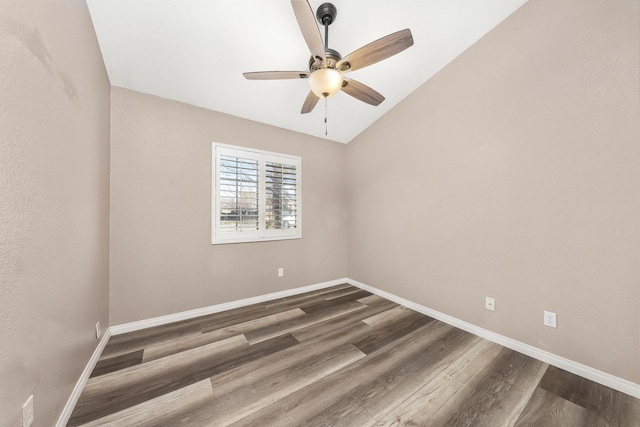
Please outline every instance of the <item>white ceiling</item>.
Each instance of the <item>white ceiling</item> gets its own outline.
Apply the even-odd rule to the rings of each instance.
[[[523,4],[523,0],[332,0],[338,11],[336,20],[329,28],[329,46],[345,56],[356,49],[388,34],[407,28],[413,32],[414,46],[384,61],[353,72],[348,75],[380,92],[387,99],[375,108],[342,92],[328,100],[328,135],[325,136],[325,105],[322,99],[311,114],[301,115],[300,110],[309,89],[307,80],[248,81],[241,74],[248,71],[307,71],[310,56],[289,0],[87,0],[111,84],[117,86],[344,143],[351,140]],[[323,1],[310,0],[314,12]]]

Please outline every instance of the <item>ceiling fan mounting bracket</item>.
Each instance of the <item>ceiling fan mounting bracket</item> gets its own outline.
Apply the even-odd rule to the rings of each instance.
[[[321,25],[331,25],[335,20],[337,16],[337,9],[333,4],[329,3],[324,3],[319,6],[316,13],[316,17],[318,21]]]

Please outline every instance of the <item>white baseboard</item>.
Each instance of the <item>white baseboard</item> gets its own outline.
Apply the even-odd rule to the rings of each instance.
[[[56,424],[56,427],[65,427],[68,422],[82,392],[92,372],[111,336],[110,328],[107,328],[104,333],[85,368],[82,373],[73,390]]]
[[[82,392],[92,372],[111,336],[125,333],[205,315],[281,298],[321,289],[342,284],[348,283],[348,279],[344,278],[277,292],[202,308],[182,312],[124,324],[112,326],[106,330],[75,386],[55,426],[62,427],[66,426]]]
[[[640,399],[640,385],[579,363],[515,340],[461,320],[421,305],[390,293],[351,279],[347,279],[347,283],[397,303],[418,312],[478,336],[562,369],[624,393]]]
[[[108,341],[110,336],[125,333],[223,311],[321,289],[347,283],[392,301],[416,311],[511,349],[629,395],[640,399],[640,385],[529,345],[485,329],[387,292],[349,278],[343,278],[307,286],[282,291],[164,316],[113,326],[107,329],[84,370],[65,406],[55,427],[64,427],[67,423],[85,385]]]
[[[291,289],[267,294],[230,302],[182,312],[123,324],[119,325],[111,326],[111,335],[117,335],[148,328],[216,313],[249,305],[259,303],[321,289],[346,283],[348,283],[348,278],[344,278]]]

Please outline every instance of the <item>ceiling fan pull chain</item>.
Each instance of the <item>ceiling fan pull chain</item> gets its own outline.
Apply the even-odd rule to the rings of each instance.
[[[325,116],[324,120],[325,124],[325,136],[328,136],[328,127],[327,120],[328,102],[326,97],[325,99]]]

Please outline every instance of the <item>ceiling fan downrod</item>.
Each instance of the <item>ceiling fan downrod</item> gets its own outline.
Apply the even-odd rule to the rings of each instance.
[[[328,49],[329,42],[328,33],[328,28],[335,20],[337,16],[337,9],[333,4],[329,3],[324,3],[319,6],[316,12],[316,17],[319,23],[323,25],[325,29],[325,49]]]

